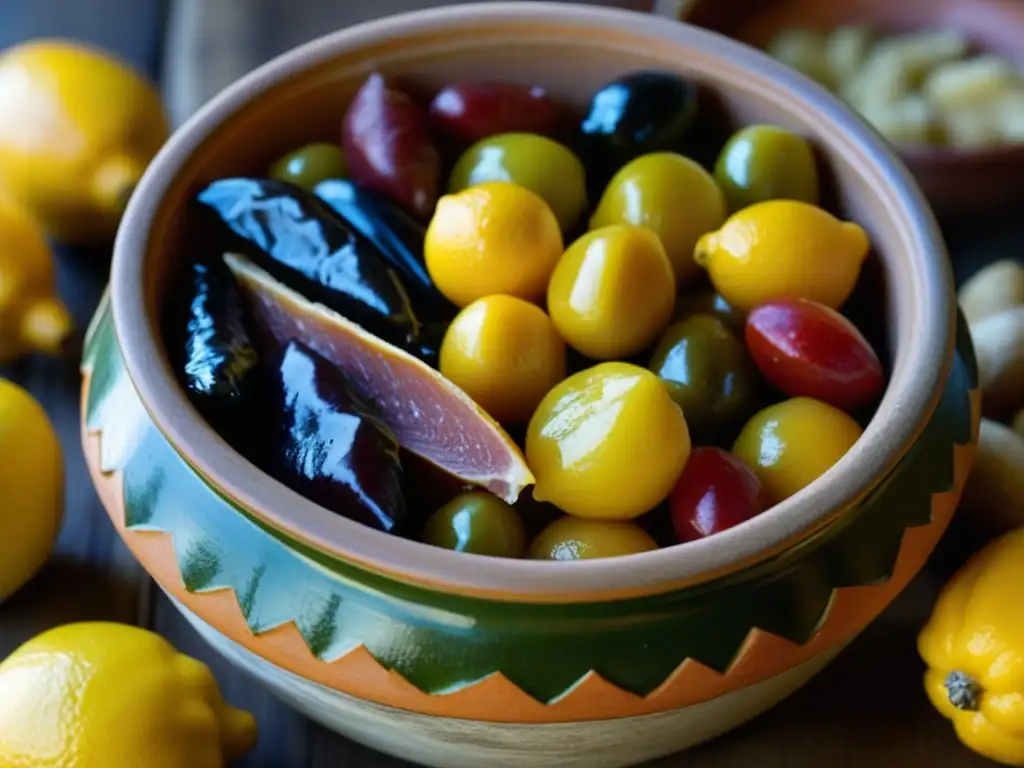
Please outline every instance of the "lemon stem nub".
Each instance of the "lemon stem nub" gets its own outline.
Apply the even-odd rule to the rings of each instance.
[[[254,717],[249,712],[226,705],[222,705],[220,716],[220,737],[223,753],[226,760],[230,761],[240,757],[255,747],[258,740],[258,728]]]
[[[949,673],[944,682],[949,701],[955,708],[965,711],[978,711],[979,705],[979,700],[982,690],[978,682],[968,674],[957,670]]]
[[[21,334],[26,345],[33,350],[53,355],[60,355],[64,341],[73,329],[73,321],[66,307],[57,298],[46,298],[36,302],[29,307],[22,317]]]
[[[124,210],[145,169],[145,165],[134,158],[126,155],[117,155],[102,163],[93,178],[93,195],[97,203],[106,210],[120,212]]]

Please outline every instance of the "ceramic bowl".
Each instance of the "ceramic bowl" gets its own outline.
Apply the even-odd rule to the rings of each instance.
[[[969,339],[957,317],[949,266],[937,228],[910,177],[883,142],[823,90],[750,48],[695,28],[629,12],[521,2],[468,6],[404,15],[339,32],[286,54],[232,85],[179,130],[151,166],[132,199],[116,243],[110,290],[90,329],[84,361],[83,440],[93,479],[115,526],[138,560],[216,647],[306,713],[349,737],[416,762],[440,766],[620,766],[640,762],[721,734],[777,702],[815,674],[896,596],[925,561],[950,519],[971,461],[978,425],[977,379]],[[178,252],[186,199],[218,176],[258,172],[294,145],[335,135],[347,101],[372,68],[407,75],[429,88],[460,78],[504,78],[544,84],[558,97],[581,107],[598,86],[624,73],[649,66],[678,70],[714,90],[734,122],[775,121],[812,136],[832,170],[836,204],[873,237],[880,292],[872,297],[893,351],[891,384],[863,437],[837,465],[802,492],[744,525],[699,542],[627,557],[569,563],[502,560],[450,552],[384,534],[331,514],[257,471],[199,419],[173,377],[159,335],[159,311]]]
[[[763,50],[780,30],[796,27],[828,29],[845,24],[868,24],[884,31],[899,32],[950,28],[965,34],[979,50],[1005,55],[1024,69],[1024,3],[1014,0],[847,0],[843,2],[822,2],[818,0],[692,0],[686,18],[689,23],[717,31]],[[936,212],[942,217],[965,217],[1005,210],[1023,199],[1019,179],[1024,170],[1024,143],[1010,146],[973,150],[942,147],[900,147],[900,156],[914,174]]]

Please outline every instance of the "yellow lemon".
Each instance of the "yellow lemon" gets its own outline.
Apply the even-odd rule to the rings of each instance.
[[[168,136],[168,125],[158,93],[148,82],[126,65],[102,53],[66,40],[37,40],[15,46],[0,54],[0,182],[54,238],[79,243],[109,239],[115,232],[125,203],[146,167]]]
[[[55,296],[55,274],[53,258],[43,234],[34,221],[9,198],[0,193],[0,363],[8,362],[27,352],[38,351],[53,354],[59,353],[62,342],[72,330],[72,319],[66,307]]]
[[[655,507],[668,495],[688,460],[692,446],[685,417],[659,378],[649,371],[629,363],[606,362],[572,375],[554,387],[539,405],[528,426],[526,442],[527,461],[536,479],[533,497],[539,501],[549,501],[571,515],[591,519],[622,520],[635,518]]]
[[[6,599],[25,583],[44,563],[48,557],[60,527],[63,505],[63,465],[61,449],[57,436],[44,410],[28,393],[8,380],[0,378],[0,504],[0,601]]]
[[[835,309],[844,303],[853,290],[870,247],[869,239],[865,231],[855,223],[841,221],[817,206],[793,200],[774,200],[747,207],[734,214],[717,231],[704,235],[697,244],[694,257],[697,263],[707,269],[715,289],[731,305],[747,311],[765,301],[787,298],[800,298],[813,300]]]
[[[590,221],[590,229],[597,229],[614,224],[629,224],[646,227],[654,232],[662,242],[678,282],[686,283],[700,273],[693,260],[694,247],[700,236],[719,227],[726,218],[727,207],[724,195],[712,176],[693,160],[671,152],[657,152],[641,156],[621,168],[608,184]]]
[[[484,183],[440,198],[425,237],[424,252],[427,269],[437,288],[456,305],[464,307],[480,298],[495,294],[506,294],[538,303],[544,296],[548,280],[564,248],[558,221],[548,205],[536,194],[516,184],[498,181]]]
[[[204,664],[178,653],[165,639],[144,629],[111,623],[84,623],[61,626],[28,641],[0,665],[0,766],[52,768],[219,768],[250,749],[256,743],[256,726],[251,714],[225,705],[211,671]]]
[[[468,394],[496,420],[504,424],[526,424],[542,397],[566,375],[566,346],[551,320],[541,308],[524,300],[504,295],[494,295],[479,299],[462,310],[449,325],[441,346],[439,360],[441,373]]]
[[[862,428],[846,413],[817,400],[802,397],[792,399],[766,407],[752,417],[743,428],[733,447],[733,453],[755,471],[773,504],[780,502],[801,490],[827,471],[849,450],[862,434]]]

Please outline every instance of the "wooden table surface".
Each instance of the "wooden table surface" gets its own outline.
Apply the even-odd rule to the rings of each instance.
[[[62,360],[32,359],[0,369],[0,374],[26,386],[43,404],[59,431],[67,464],[67,506],[64,526],[52,561],[29,586],[0,608],[0,658],[36,633],[62,623],[84,620],[109,620],[141,624],[165,635],[181,650],[211,665],[229,701],[252,710],[262,727],[259,747],[237,765],[247,768],[305,768],[335,766],[350,768],[393,768],[409,764],[371,752],[322,729],[279,703],[253,681],[235,671],[199,639],[133,560],[115,534],[89,482],[78,444],[79,380],[77,357]],[[919,684],[922,668],[913,643],[943,579],[963,560],[970,538],[961,524],[955,524],[927,568],[889,610],[828,669],[790,699],[747,726],[709,744],[650,765],[662,767],[719,768],[757,764],[761,768],[808,768],[820,766],[967,768],[989,765],[959,745],[947,723],[930,709]],[[109,48],[160,82],[165,54],[163,47],[168,16],[164,0],[3,0],[0,4],[0,49],[25,38],[47,35],[79,38]],[[1020,224],[1000,220],[946,226],[957,274],[961,278],[988,260],[1008,255],[1020,257],[1024,231]],[[72,308],[80,328],[85,327],[105,283],[109,264],[109,250],[87,252],[59,249],[60,293]],[[273,54],[282,43],[264,39],[257,60]],[[277,6],[307,6],[316,0],[290,0]],[[251,9],[276,1],[253,0]],[[334,1],[334,14],[348,3]],[[229,0],[200,0],[216,6]]]

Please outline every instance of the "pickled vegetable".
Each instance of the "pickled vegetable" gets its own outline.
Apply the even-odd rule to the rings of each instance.
[[[776,126],[768,125],[752,125],[739,130],[729,140],[719,156],[714,169],[714,177],[723,191],[731,213],[753,204],[774,199],[792,199],[814,204],[818,202],[818,173],[812,148],[806,139]]]
[[[287,287],[243,257],[229,254],[225,259],[249,300],[256,324],[270,341],[282,347],[296,339],[343,371],[356,392],[379,411],[384,422],[395,435],[402,447],[467,483],[484,487],[511,504],[534,479],[518,447],[506,433],[458,388],[431,367],[321,305],[316,304]]]
[[[584,165],[567,147],[547,137],[525,133],[511,133],[489,137],[468,148],[459,159],[453,169],[449,182],[449,192],[455,192],[490,181],[507,181],[529,189],[545,201],[555,215],[563,232],[569,231],[577,224],[587,207],[587,196]]]
[[[532,542],[528,557],[535,560],[571,561],[623,556],[658,549],[657,543],[642,529],[633,523],[607,520],[592,520],[566,516],[551,522]]]
[[[845,455],[861,435],[861,427],[847,414],[822,402],[808,398],[794,398],[765,408],[749,420],[733,447],[733,454],[752,468],[765,489],[770,504],[776,504],[800,491],[826,472]]]
[[[771,301],[757,307],[749,314],[745,335],[746,345],[763,376],[779,390],[792,397],[804,396],[820,400],[843,410],[852,411],[870,403],[881,394],[885,381],[881,363],[871,346],[855,326],[838,312],[818,303],[803,299]]]
[[[291,183],[306,189],[312,189],[319,183],[327,179],[344,178],[347,174],[347,163],[339,145],[323,142],[308,145],[287,154],[274,164],[269,171],[270,178]]]
[[[185,387],[194,403],[207,418],[224,415],[225,410],[238,410],[252,392],[251,375],[258,358],[247,328],[244,308],[239,290],[230,272],[219,258],[196,260],[189,266],[185,288],[187,300],[181,367]]]
[[[515,558],[523,557],[526,547],[526,536],[522,520],[512,507],[486,491],[470,491],[460,495],[442,507],[427,520],[424,530],[424,542],[435,546],[462,552],[498,557]]]
[[[404,503],[401,493],[398,441],[373,408],[359,396],[338,368],[297,342],[290,342],[276,366],[267,373],[267,390],[271,395],[273,417],[267,423],[278,432],[268,442],[267,466],[269,472],[298,493],[340,515],[385,531],[391,530],[403,517]]]
[[[575,146],[587,169],[590,198],[596,200],[611,178],[622,166],[636,158],[656,151],[680,149],[698,113],[698,92],[694,83],[674,72],[644,71],[628,75],[603,87],[592,97],[587,113],[578,130]]]
[[[690,454],[691,443],[685,417],[658,378],[645,369],[626,363],[608,362],[577,373],[554,387],[540,404],[529,424],[526,441],[527,458],[536,478],[533,498],[553,503],[567,513],[586,518],[617,520],[633,519],[652,509],[670,493]]]
[[[547,301],[551,318],[561,334],[575,349],[595,360],[629,357],[649,347],[668,323],[672,313],[675,293],[675,279],[666,253],[656,235],[646,228],[620,224],[602,228],[586,234],[569,247],[556,266],[549,283]]]
[[[222,220],[242,241],[241,249],[257,261],[260,267],[309,298],[331,308],[385,340],[427,360],[433,360],[437,352],[432,341],[422,338],[421,326],[402,282],[369,241],[313,193],[281,181],[234,178],[215,181],[199,194],[198,200],[216,212]]]
[[[751,519],[766,509],[768,505],[767,496],[758,478],[748,466],[731,454],[718,448],[706,447],[694,450],[670,497],[672,523],[678,542],[688,542],[716,534]]]
[[[426,268],[423,255],[425,228],[421,223],[378,193],[359,187],[347,180],[329,179],[316,185],[313,191],[364,237],[372,243],[380,254],[402,279],[422,319],[450,319],[458,310],[435,288]]]
[[[419,217],[426,218],[431,214],[437,199],[440,180],[441,156],[431,134],[428,115],[413,99],[378,73],[373,73],[363,84],[344,116],[342,128],[342,146],[348,161],[351,178],[362,186],[377,190]]]
[[[695,315],[672,326],[665,331],[651,359],[649,368],[664,381],[673,400],[682,408],[694,439],[702,443],[716,443],[725,435],[740,427],[745,419],[756,409],[758,390],[757,371],[742,342],[718,320],[708,315]]]
[[[498,134],[511,133],[527,133],[552,136],[558,131],[561,109],[546,93],[543,88],[526,86],[517,83],[484,81],[480,82],[462,82],[447,86],[438,93],[430,104],[429,113],[434,125],[442,132],[458,141],[470,143]]]
[[[622,168],[608,184],[590,221],[591,230],[614,224],[629,224],[646,227],[654,232],[662,242],[678,282],[687,283],[700,272],[693,259],[695,245],[701,236],[720,227],[727,215],[726,203],[723,193],[710,174],[694,161],[675,153],[661,152],[642,156]]]
[[[452,321],[443,340],[440,356],[440,372],[470,396],[494,418],[502,424],[525,424],[548,391],[566,376],[566,346],[550,318],[537,306],[518,298],[497,294],[480,299],[467,307]]]
[[[543,199],[524,187],[504,181],[487,182],[441,198],[427,231],[424,252],[428,272],[435,285],[456,305],[464,307],[481,297],[502,293],[538,303],[543,299],[551,274],[563,251],[563,240],[557,219]]]

